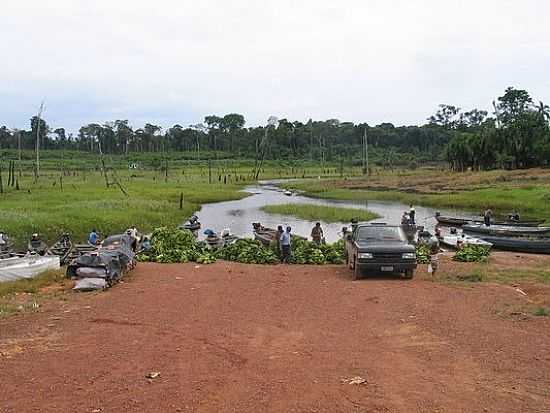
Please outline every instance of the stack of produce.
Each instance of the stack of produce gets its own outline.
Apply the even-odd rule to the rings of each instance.
[[[490,248],[482,245],[469,244],[465,244],[460,250],[458,250],[452,260],[463,262],[481,262],[486,261],[490,254]]]
[[[147,261],[163,263],[183,263],[191,261],[206,264],[215,262],[216,259],[213,253],[205,247],[198,244],[190,231],[177,229],[170,229],[162,226],[154,231],[151,238],[151,251],[144,253],[140,253],[137,257],[138,261]]]
[[[298,264],[314,264],[318,265],[329,264],[340,264],[344,263],[344,250],[345,248],[343,240],[341,240],[333,244],[323,244],[319,245],[310,241],[299,239],[295,239],[292,246],[292,262]]]
[[[154,230],[151,239],[151,251],[137,255],[138,261],[146,261],[164,263],[183,263],[191,261],[205,264],[215,262],[217,258],[229,261],[251,264],[274,264],[279,262],[279,255],[275,248],[265,246],[258,241],[247,239],[241,239],[216,251],[211,250],[197,242],[190,232],[177,229],[169,229],[164,227]],[[294,264],[340,264],[344,262],[344,242],[340,240],[336,243],[319,245],[303,239],[294,238],[292,255]]]
[[[417,245],[416,249],[417,263],[420,264],[430,264],[431,260],[431,252],[430,247],[424,244],[420,244],[422,245]]]
[[[247,239],[241,239],[217,251],[218,258],[229,261],[234,261],[242,263],[255,264],[273,264],[278,262],[279,258],[273,249],[265,247],[258,241]]]

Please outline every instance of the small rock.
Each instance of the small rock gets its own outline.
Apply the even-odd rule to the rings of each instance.
[[[348,379],[343,379],[342,382],[345,383],[352,385],[362,385],[367,383],[367,380],[364,378],[360,376],[356,376]]]
[[[151,372],[146,375],[146,378],[150,379],[154,379],[160,377],[161,372]]]

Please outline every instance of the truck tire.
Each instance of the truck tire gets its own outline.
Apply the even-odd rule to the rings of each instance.
[[[414,276],[414,270],[406,270],[404,274],[404,278],[408,279],[412,279]]]
[[[360,277],[360,269],[358,264],[357,263],[357,257],[354,257],[353,266],[351,269],[352,269],[352,273],[351,280],[354,281],[358,280]]]

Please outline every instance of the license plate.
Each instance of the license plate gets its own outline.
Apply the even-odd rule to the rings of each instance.
[[[382,272],[392,272],[394,269],[394,267],[392,266],[382,266],[381,269]]]

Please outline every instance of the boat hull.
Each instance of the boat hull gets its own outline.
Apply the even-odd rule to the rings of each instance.
[[[22,279],[33,278],[42,273],[49,270],[60,270],[60,258],[57,256],[27,256],[25,257],[17,257],[0,260],[0,282],[16,281]]]
[[[542,236],[550,234],[550,227],[528,227],[500,225],[493,225],[489,226],[481,225],[467,224],[462,227],[465,233],[479,234],[498,236],[508,236],[512,237],[517,236]]]
[[[493,244],[493,248],[501,250],[520,252],[540,254],[550,254],[550,238],[543,238],[535,239],[512,237],[503,237],[487,235],[480,235],[479,238],[484,240]]]

